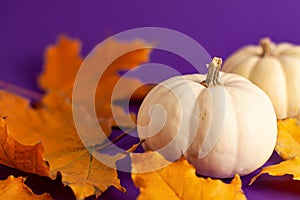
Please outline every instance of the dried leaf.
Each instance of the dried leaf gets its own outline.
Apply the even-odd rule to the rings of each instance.
[[[108,60],[121,52],[128,51],[132,48],[137,48],[147,46],[149,45],[141,41],[124,42],[120,41],[109,40],[106,44],[93,50],[93,55],[84,61],[90,66],[89,74],[85,74],[86,79],[83,84],[88,89],[83,89],[80,95],[82,98],[82,104],[85,104],[85,99],[88,95],[84,93],[91,87],[91,82],[98,81],[99,78],[97,72],[105,70],[99,81],[97,91],[95,97],[97,117],[104,118],[114,124],[112,117],[112,109],[116,109],[118,121],[121,126],[132,126],[129,116],[119,106],[111,105],[113,101],[131,98],[130,97],[132,88],[137,88],[143,85],[141,82],[133,78],[126,78],[122,79],[121,87],[118,90],[114,99],[112,99],[112,94],[116,84],[120,79],[119,71],[132,69],[140,64],[148,61],[151,49],[143,49],[130,52],[120,57],[108,66],[110,67],[105,66],[102,61]],[[72,91],[75,78],[83,59],[80,55],[80,47],[81,45],[79,41],[70,39],[65,36],[61,36],[57,44],[48,48],[46,52],[45,61],[45,65],[43,73],[39,76],[38,82],[42,89],[63,92],[70,98],[72,97]],[[143,87],[143,88],[134,93],[133,99],[140,99],[144,97],[151,88],[152,87]]]
[[[287,174],[292,175],[294,180],[300,180],[300,159],[297,157],[295,157],[290,160],[284,161],[278,164],[269,166],[263,168],[261,172],[251,179],[250,185],[251,184],[257,179],[257,178],[263,174],[267,174],[266,173],[272,176],[282,176]]]
[[[63,181],[71,186],[78,197],[82,198],[93,193],[99,194],[110,186],[114,186],[120,190],[125,190],[121,186],[115,170],[101,163],[92,156],[82,144],[74,125],[70,102],[67,101],[72,98],[72,91],[75,78],[82,62],[82,58],[80,54],[80,49],[81,43],[77,40],[71,40],[65,36],[61,36],[57,45],[51,46],[47,49],[46,54],[45,68],[38,81],[41,88],[45,89],[48,93],[34,109],[27,100],[0,90],[0,116],[8,116],[8,121],[13,138],[25,145],[33,145],[41,141],[45,149],[45,157],[50,163],[50,176],[54,177],[57,171],[61,171],[63,177]],[[144,49],[127,53],[114,61],[104,73],[100,80],[95,99],[97,111],[97,113],[100,118],[99,122],[107,135],[111,133],[111,127],[115,122],[112,117],[112,110],[116,111],[118,120],[123,125],[128,125],[131,120],[121,107],[115,105],[111,105],[111,101],[120,100],[126,98],[130,98],[130,88],[135,88],[143,85],[138,80],[129,78],[123,79],[121,84],[121,88],[114,99],[111,97],[115,84],[120,80],[119,71],[130,69],[148,60],[150,49]],[[141,41],[134,41],[130,43],[117,41],[111,41],[104,46],[95,51],[107,56],[100,58],[103,60],[108,59],[113,56],[121,50],[129,49],[132,47],[142,47],[147,45]],[[89,147],[94,153],[112,163],[119,159],[125,157],[122,155],[110,156],[102,154],[94,150],[94,147]],[[137,99],[141,98],[148,92],[149,88],[147,87],[140,90],[134,94]],[[90,81],[99,79],[92,72],[91,76],[86,76],[85,86],[90,88]],[[13,164],[15,168],[25,171],[27,170],[26,166]],[[103,138],[95,142],[95,145],[100,144],[107,138]],[[96,60],[98,62],[99,58],[96,53],[93,58],[88,62]],[[101,61],[99,67],[92,70],[104,70],[105,66],[101,66]],[[88,130],[87,133],[92,134],[98,134],[92,130]],[[30,159],[35,158],[33,153]]]
[[[30,173],[34,173],[43,176],[49,176],[49,165],[43,158],[44,149],[41,143],[38,143],[32,146],[27,145],[23,145],[18,142],[13,138],[9,132],[7,124],[5,118],[0,118],[0,164],[6,165],[14,168],[21,169],[26,172]]]
[[[132,173],[132,178],[135,185],[141,190],[138,199],[148,200],[163,199],[178,199],[182,200],[203,199],[246,199],[246,198],[241,189],[242,182],[237,174],[230,184],[226,184],[219,180],[214,180],[210,178],[201,178],[197,177],[195,168],[191,165],[183,158],[180,159],[164,168],[155,171],[144,173]],[[167,162],[159,153],[153,153],[152,155],[146,154],[131,154],[132,164],[132,172],[143,171],[149,171],[149,165],[162,166]]]
[[[4,91],[0,91],[0,114],[3,116],[8,116],[7,121],[9,125],[11,134],[19,143],[31,145],[41,141],[44,146],[45,152],[45,159],[49,161],[50,165],[50,173],[51,177],[55,177],[58,170],[62,173],[63,181],[77,189],[73,190],[78,197],[88,196],[96,192],[95,189],[99,192],[104,191],[110,186],[114,186],[118,189],[123,191],[124,189],[120,184],[116,170],[109,167],[103,164],[93,157],[83,145],[77,133],[73,119],[71,105],[66,99],[66,97],[53,93],[48,93],[35,108],[31,107],[29,101],[25,99]],[[114,157],[99,153],[98,155],[114,163],[120,156]],[[17,168],[21,170],[26,170],[19,164]],[[104,141],[105,137],[100,141],[94,141],[100,144]],[[92,130],[88,130],[88,134],[94,134]]]
[[[300,158],[300,126],[299,119],[295,118],[290,118],[288,119],[282,120],[278,120],[278,136],[276,146],[276,151],[282,158],[286,160],[291,159],[297,156],[298,157]]]
[[[142,41],[138,40],[133,41],[129,43],[125,42],[110,40],[102,48],[98,48],[95,53],[95,59],[92,58],[96,64],[93,65],[97,66],[98,65],[100,69],[106,67],[99,62],[99,56],[104,55],[108,50],[109,54],[106,53],[109,57],[112,57],[120,52],[128,52],[117,59],[110,65],[106,69],[100,79],[96,94],[96,101],[100,101],[96,106],[96,110],[99,111],[101,116],[106,117],[110,116],[109,108],[112,101],[130,98],[132,88],[137,88],[143,85],[141,82],[136,79],[130,78],[124,78],[120,80],[119,70],[125,71],[129,70],[149,60],[150,49],[145,49],[137,50],[129,52],[131,48],[142,48],[145,46],[151,46]],[[141,99],[149,91],[145,87],[146,91],[139,90],[139,93],[135,93],[136,96],[132,98]],[[114,100],[111,96],[114,89],[118,89],[116,90]],[[120,88],[115,88],[117,83],[119,80],[123,82],[119,83]],[[95,79],[100,77],[94,77]]]
[[[9,176],[6,180],[1,180],[0,183],[0,200],[11,200],[15,199],[30,200],[52,200],[52,198],[49,194],[45,193],[41,195],[37,195],[33,193],[31,189],[26,185],[24,183],[24,178],[22,177],[14,178],[13,176]]]
[[[72,93],[73,84],[78,70],[83,60],[80,54],[81,48],[81,44],[79,40],[74,39],[70,40],[67,36],[63,35],[59,38],[58,44],[49,46],[46,50],[45,59],[45,65],[43,71],[38,79],[38,83],[41,88],[47,91],[60,91],[66,93],[67,96],[71,97]]]
[[[300,129],[299,118],[290,118],[283,120],[278,120],[278,132],[277,141],[275,149],[278,154],[284,159],[287,160],[278,164],[269,166],[263,168],[261,172],[251,179],[250,185],[260,176],[266,173],[273,176],[282,176],[286,174],[292,175],[294,180],[300,180],[300,158],[299,160],[300,154]]]

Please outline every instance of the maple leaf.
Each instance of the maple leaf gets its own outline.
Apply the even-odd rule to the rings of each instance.
[[[278,132],[277,141],[275,149],[278,154],[284,159],[286,160],[291,159],[297,156],[298,157],[300,158],[300,121],[299,119],[300,115],[296,118],[291,118],[283,120],[278,120]]]
[[[282,120],[278,120],[278,132],[277,141],[275,149],[278,154],[284,159],[287,160],[277,164],[268,166],[262,169],[261,172],[252,178],[250,184],[251,184],[257,180],[257,178],[266,173],[273,176],[282,176],[286,174],[292,175],[294,180],[300,180],[300,158],[299,160],[300,154],[300,131],[299,116],[295,118],[290,118]]]
[[[219,180],[214,180],[210,178],[201,178],[197,177],[195,168],[191,165],[183,158],[173,163],[168,163],[160,154],[153,152],[155,153],[131,154],[132,164],[132,178],[135,184],[140,190],[140,194],[137,199],[149,200],[162,199],[171,200],[178,199],[183,200],[204,199],[246,199],[241,188],[242,182],[237,174],[230,184],[226,184]],[[168,166],[158,170],[152,170],[165,165],[169,164]],[[146,173],[134,173],[143,171]]]
[[[10,135],[6,121],[4,118],[0,118],[0,164],[8,166],[19,169],[22,168],[23,171],[30,173],[34,173],[43,176],[49,176],[49,165],[43,158],[44,149],[41,143],[38,143],[33,146],[25,145],[19,143]]]
[[[300,180],[300,159],[297,157],[295,157],[289,160],[285,161],[284,161],[278,164],[269,166],[263,168],[260,173],[255,176],[251,179],[250,186],[255,180],[256,182],[257,178],[263,174],[267,174],[266,173],[272,176],[282,176],[287,174],[292,175],[294,180]]]
[[[73,119],[72,112],[72,108],[70,103],[65,96],[54,93],[48,93],[35,108],[32,108],[29,101],[16,95],[0,90],[0,115],[7,116],[7,122],[9,126],[11,136],[19,142],[23,144],[32,145],[42,141],[45,151],[45,158],[50,164],[50,176],[55,178],[57,171],[62,172],[63,182],[69,185],[73,189],[76,196],[82,198],[98,192],[98,194],[106,190],[109,186],[113,186],[122,191],[124,191],[117,176],[116,170],[109,167],[95,159],[83,145],[77,133]],[[113,163],[118,159],[122,158],[122,156],[111,156],[95,152],[100,156]],[[20,170],[26,170],[25,166],[19,165],[14,165]],[[88,130],[88,136],[93,136],[93,130]],[[103,139],[95,142],[100,144],[107,138],[103,136]],[[83,118],[90,116],[82,116]]]
[[[93,52],[85,61],[90,68],[88,74],[85,74],[86,79],[83,83],[87,89],[83,89],[80,95],[82,98],[81,103],[85,104],[85,99],[88,95],[85,93],[91,85],[91,82],[98,81],[99,77],[96,75],[100,71],[104,71],[104,72],[99,81],[95,97],[95,104],[97,116],[115,125],[114,121],[112,119],[112,109],[116,110],[117,116],[113,116],[118,119],[120,126],[128,126],[133,127],[130,118],[134,116],[132,112],[130,117],[122,108],[116,105],[111,105],[111,102],[124,99],[129,99],[133,88],[137,88],[141,87],[143,88],[136,91],[132,98],[135,99],[142,99],[152,87],[145,87],[139,80],[132,78],[126,78],[122,79],[121,89],[119,88],[114,99],[112,99],[112,94],[117,82],[120,80],[119,70],[128,70],[134,68],[140,64],[148,61],[151,50],[149,49],[141,49],[129,52],[133,48],[142,48],[146,46],[149,47],[150,45],[138,40],[130,42],[126,42],[110,40],[101,46],[96,48]],[[38,82],[40,87],[48,91],[54,91],[63,92],[70,98],[72,98],[72,91],[76,75],[80,67],[83,60],[80,51],[81,45],[79,41],[70,39],[65,36],[61,36],[57,44],[52,46],[48,47],[45,56],[45,63],[44,70],[39,77]],[[103,63],[121,52],[128,52],[117,59],[107,67]]]
[[[45,65],[41,74],[38,79],[39,86],[43,89],[48,90],[60,91],[65,92],[67,96],[71,97],[72,93],[73,84],[78,70],[83,60],[82,56],[80,54],[81,49],[81,45],[80,41],[75,39],[71,40],[66,36],[60,36],[59,40],[57,45],[52,45],[47,48],[45,55]]]
[[[6,180],[1,180],[0,183],[0,200],[10,200],[14,199],[31,200],[52,200],[52,198],[50,195],[50,194],[45,193],[41,195],[37,195],[33,193],[31,189],[26,185],[24,183],[24,178],[22,177],[14,178],[13,176],[9,176]]]

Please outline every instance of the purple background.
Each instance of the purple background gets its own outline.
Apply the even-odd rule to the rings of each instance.
[[[92,48],[106,37],[128,29],[146,26],[154,26],[170,28],[186,34],[195,39],[206,48],[211,55],[217,55],[225,58],[236,49],[249,43],[256,44],[261,37],[270,36],[275,42],[286,41],[300,43],[300,30],[299,26],[300,16],[300,1],[295,0],[279,1],[244,1],[238,0],[232,1],[193,1],[186,3],[180,3],[154,0],[150,2],[134,1],[40,1],[16,1],[2,0],[0,4],[0,80],[15,84],[33,90],[37,90],[35,81],[37,74],[42,70],[43,53],[46,46],[54,42],[59,34],[64,33],[80,39],[83,44],[83,54],[86,55]],[[280,178],[271,178],[265,175],[250,187],[244,187],[248,199],[299,199],[300,194],[296,188],[300,188],[300,183],[293,181],[287,176]],[[174,59],[169,55],[158,54],[153,56],[153,61],[170,65],[182,71],[185,62],[179,59]],[[105,195],[109,198],[117,194],[118,198],[131,199],[137,196],[137,190],[128,181],[129,190],[127,195],[120,194],[112,189]],[[271,162],[280,161],[275,154]],[[245,185],[250,176],[244,178]],[[127,179],[130,177],[123,174]]]

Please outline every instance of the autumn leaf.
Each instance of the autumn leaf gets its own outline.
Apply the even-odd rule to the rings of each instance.
[[[0,164],[8,166],[19,169],[22,168],[23,171],[30,173],[34,173],[43,176],[49,176],[49,164],[45,161],[43,157],[44,149],[41,143],[38,143],[32,146],[28,145],[23,145],[18,142],[13,138],[9,132],[7,124],[5,118],[0,118]]]
[[[295,158],[285,161],[284,161],[278,164],[265,167],[261,170],[261,172],[251,179],[250,185],[251,184],[258,179],[257,178],[261,176],[262,174],[266,174],[266,173],[272,176],[282,176],[287,174],[292,175],[294,180],[300,180],[300,159],[297,157],[293,157]]]
[[[168,163],[161,155],[157,153],[147,154],[131,154],[132,164],[132,178],[135,184],[140,190],[140,194],[137,199],[150,200],[160,199],[168,200],[181,199],[179,200],[218,199],[246,199],[241,188],[242,182],[237,174],[230,184],[225,184],[220,180],[216,180],[209,178],[201,178],[197,177],[195,168],[191,165],[183,158],[173,163],[169,163],[167,167],[153,171],[149,171],[152,169],[163,166]],[[148,171],[144,173],[135,173],[133,172]]]
[[[299,160],[300,154],[300,131],[299,116],[296,118],[290,118],[282,120],[278,120],[278,133],[276,147],[275,146],[276,151],[282,158],[286,160],[278,164],[268,166],[262,169],[260,173],[253,177],[250,183],[251,184],[256,181],[257,178],[266,173],[273,176],[282,176],[287,174],[292,175],[294,180],[300,180],[300,158]]]
[[[80,54],[81,48],[81,44],[79,40],[74,39],[70,39],[66,36],[61,36],[59,39],[58,44],[56,45],[49,46],[46,51],[45,58],[45,65],[42,73],[38,79],[39,86],[43,89],[49,91],[53,90],[54,91],[60,91],[65,92],[67,96],[71,97],[72,93],[73,84],[78,70],[83,60],[82,56]]]
[[[104,46],[97,47],[89,57],[85,61],[85,65],[90,65],[89,74],[85,74],[85,79],[83,83],[85,88],[80,95],[82,98],[81,103],[85,105],[85,99],[88,95],[84,93],[91,87],[91,82],[96,81],[101,77],[97,75],[99,71],[104,71],[104,72],[99,81],[95,97],[96,112],[99,117],[110,123],[115,124],[112,118],[112,110],[115,110],[117,114],[116,117],[121,126],[132,126],[130,118],[134,116],[131,113],[131,116],[124,112],[122,108],[114,104],[112,106],[111,102],[116,100],[129,99],[133,88],[137,88],[143,85],[139,80],[132,78],[126,78],[122,79],[121,89],[120,87],[116,93],[116,96],[112,100],[112,94],[115,87],[120,78],[119,72],[128,70],[148,61],[151,50],[149,49],[142,49],[129,52],[131,48],[141,48],[146,46],[149,47],[150,45],[138,40],[129,42],[110,40],[103,45]],[[52,46],[48,47],[45,56],[44,70],[39,77],[38,82],[40,87],[48,91],[64,92],[70,99],[72,96],[72,91],[76,75],[83,60],[80,54],[81,46],[80,41],[71,39],[65,36],[61,36],[57,44]],[[134,93],[133,99],[140,99],[144,97],[151,88],[152,87],[143,87]],[[128,52],[117,59],[107,67],[103,63],[103,61],[108,60],[121,52]]]
[[[287,160],[277,164],[268,166],[262,169],[260,173],[253,177],[250,183],[251,184],[256,181],[257,178],[263,174],[268,174],[274,176],[282,176],[286,174],[292,175],[294,180],[300,180],[300,158],[299,160],[300,154],[300,131],[299,116],[296,118],[290,118],[282,120],[278,120],[278,132],[277,141],[275,149],[278,154],[284,159]]]
[[[13,176],[9,176],[6,180],[1,180],[0,183],[0,200],[11,200],[15,199],[30,200],[52,200],[52,198],[49,194],[45,193],[41,195],[37,195],[33,193],[31,189],[26,185],[24,183],[24,178],[22,177],[14,178]]]
[[[124,191],[117,176],[117,171],[103,164],[93,157],[83,145],[78,135],[74,124],[71,105],[65,96],[54,93],[48,93],[35,108],[32,108],[28,100],[7,92],[0,90],[0,115],[7,116],[7,121],[11,136],[21,143],[28,145],[33,145],[40,141],[43,145],[45,150],[44,158],[50,163],[50,176],[55,178],[57,171],[62,172],[63,182],[71,186],[77,197],[82,198],[96,193],[99,194],[104,191],[111,185],[122,191]],[[121,158],[120,156],[110,156],[96,152],[100,156],[112,163]],[[26,166],[18,165],[14,165],[20,170],[26,170]],[[104,137],[100,140],[94,141],[100,145],[107,137]],[[88,130],[88,137],[93,137],[93,130]],[[83,119],[90,116],[82,116]]]
[[[283,120],[278,120],[278,134],[276,146],[276,151],[282,158],[286,160],[291,159],[297,156],[298,157],[300,158],[300,122],[299,117],[297,118],[291,118]]]

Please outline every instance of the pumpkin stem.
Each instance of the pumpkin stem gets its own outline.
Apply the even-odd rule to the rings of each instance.
[[[220,80],[219,75],[222,63],[222,59],[218,57],[214,57],[211,63],[206,65],[208,69],[208,72],[207,77],[205,81],[205,86],[210,87],[218,85],[220,85]]]
[[[268,55],[271,56],[269,55],[274,55],[273,48],[273,44],[271,40],[269,40],[271,39],[267,37],[260,40],[260,46],[262,47],[263,53],[262,51],[262,56]]]

